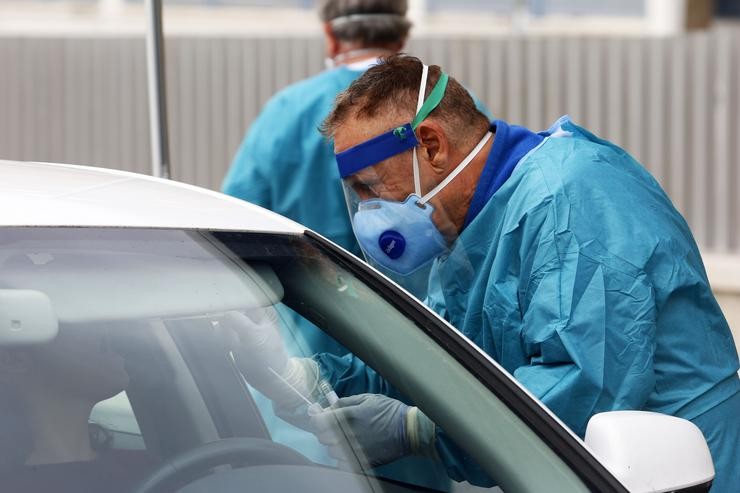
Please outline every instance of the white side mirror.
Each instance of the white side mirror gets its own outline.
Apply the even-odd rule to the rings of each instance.
[[[709,449],[701,431],[690,421],[668,415],[638,411],[614,411],[594,415],[588,423],[585,441],[592,453],[633,493],[679,492],[690,488],[694,491],[705,491],[695,488],[705,486],[707,492],[714,477],[714,468]]]

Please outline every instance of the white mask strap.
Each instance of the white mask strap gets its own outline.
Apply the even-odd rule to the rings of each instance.
[[[416,115],[418,114],[425,100],[425,92],[428,75],[428,66],[423,63],[423,68],[417,103]],[[416,147],[414,147],[412,160],[413,164],[413,174],[415,194],[421,197],[420,174],[417,154]]]
[[[493,134],[489,130],[486,134],[476,146],[456,168],[441,182],[433,189],[419,200],[418,205],[425,205],[430,200],[463,171],[468,164],[473,160],[491,138]]]

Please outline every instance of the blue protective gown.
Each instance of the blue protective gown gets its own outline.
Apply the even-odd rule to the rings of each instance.
[[[709,442],[717,472],[713,492],[730,492],[740,484],[740,463],[737,439],[740,434],[740,387],[738,357],[729,327],[712,293],[697,247],[687,224],[651,175],[623,150],[596,137],[564,118],[544,134],[547,138],[523,157],[500,188],[491,190],[479,212],[467,224],[448,255],[438,260],[433,267],[427,304],[485,350],[560,417],[575,432],[583,436],[589,418],[597,412],[624,409],[650,410],[686,418],[698,425]],[[318,359],[341,395],[375,390],[397,395],[353,358],[336,359],[324,356]],[[437,449],[451,477],[479,484],[491,484],[478,467],[441,433],[437,441]]]

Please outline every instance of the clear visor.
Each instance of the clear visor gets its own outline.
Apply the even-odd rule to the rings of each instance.
[[[373,166],[342,180],[344,193],[353,229],[367,262],[402,286],[418,298],[423,299],[427,293],[427,280],[432,261],[447,250],[447,242],[431,218],[435,210],[431,204],[422,204],[422,198],[409,186],[396,190],[386,186]],[[411,159],[406,157],[408,153],[395,159],[402,162],[408,159],[408,167],[402,171],[411,182]]]
[[[481,142],[474,152],[441,182],[423,194],[416,150],[419,143],[414,129],[438,106],[444,95],[449,77],[443,73],[426,99],[428,67],[423,65],[415,117],[411,122],[393,129],[337,154],[337,160],[353,230],[367,261],[421,299],[427,294],[427,278],[433,261],[448,251],[450,235],[443,236],[437,225],[444,211],[436,211],[429,201],[463,170],[485,142]],[[386,169],[390,159],[393,159],[393,168]],[[379,169],[386,171],[381,176]]]

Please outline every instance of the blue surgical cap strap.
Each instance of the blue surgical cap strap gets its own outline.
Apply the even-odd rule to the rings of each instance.
[[[414,132],[415,128],[438,106],[445,94],[448,78],[447,74],[441,73],[440,77],[427,99],[417,113],[413,121],[372,138],[337,154],[336,158],[340,174],[343,179],[367,167],[372,166],[382,161],[414,147],[418,146],[418,141]]]

